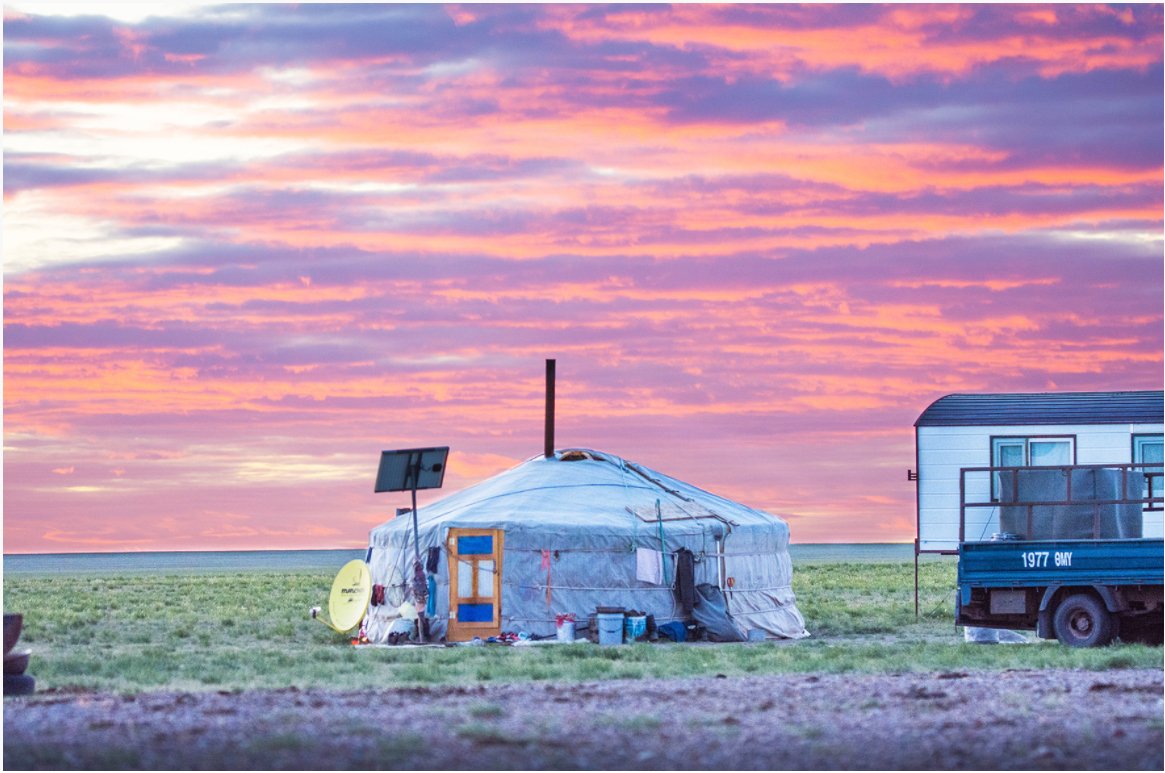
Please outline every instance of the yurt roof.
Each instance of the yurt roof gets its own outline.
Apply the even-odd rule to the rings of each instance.
[[[465,526],[497,527],[498,523],[607,529],[641,528],[661,517],[668,525],[698,519],[707,525],[709,519],[725,522],[730,526],[782,523],[777,517],[708,492],[664,474],[609,453],[586,449],[558,450],[552,459],[539,455],[512,468],[418,509],[418,520],[422,526],[442,522]],[[374,530],[406,528],[412,519],[397,517]]]

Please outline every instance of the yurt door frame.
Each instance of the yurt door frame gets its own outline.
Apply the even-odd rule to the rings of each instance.
[[[504,533],[502,529],[478,529],[450,528],[447,540],[449,571],[449,619],[447,641],[467,641],[476,636],[486,638],[501,633],[501,579]]]

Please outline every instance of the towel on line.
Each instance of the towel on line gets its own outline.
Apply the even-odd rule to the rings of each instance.
[[[637,548],[636,554],[637,564],[637,580],[660,586],[663,582],[663,554],[659,551],[646,548]]]

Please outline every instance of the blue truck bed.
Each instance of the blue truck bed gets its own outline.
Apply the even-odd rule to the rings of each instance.
[[[962,543],[959,547],[958,575],[960,588],[983,587],[1021,587],[1053,584],[1094,584],[1125,585],[1162,584],[1165,541],[1158,539],[971,542]]]

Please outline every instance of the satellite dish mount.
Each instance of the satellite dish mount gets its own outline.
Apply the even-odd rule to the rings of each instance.
[[[412,496],[412,521],[414,537],[414,572],[412,587],[418,610],[418,635],[422,643],[426,641],[424,609],[427,601],[427,585],[419,548],[419,531],[417,511],[417,491],[421,489],[437,489],[442,487],[449,447],[425,448],[382,451],[374,493],[405,491],[410,491]]]

